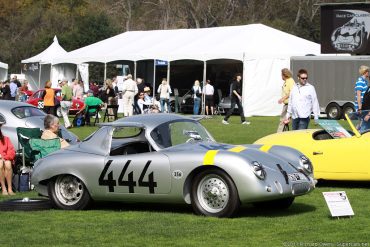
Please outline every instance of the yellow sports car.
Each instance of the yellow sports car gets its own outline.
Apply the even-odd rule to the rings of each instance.
[[[335,120],[317,120],[323,129],[310,129],[284,132],[269,135],[256,141],[255,144],[269,144],[290,146],[300,151],[310,159],[314,167],[314,179],[337,180],[366,181],[370,181],[370,159],[368,155],[370,150],[370,121],[366,115],[370,112],[364,111],[360,114],[356,113],[352,113],[346,116],[349,126],[347,130],[343,127]]]

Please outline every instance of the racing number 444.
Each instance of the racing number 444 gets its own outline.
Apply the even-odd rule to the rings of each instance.
[[[150,160],[146,163],[141,173],[137,182],[134,179],[134,175],[132,170],[129,174],[128,172],[127,180],[124,180],[125,175],[132,160],[127,161],[122,169],[117,182],[113,177],[113,171],[108,172],[109,168],[112,164],[112,160],[110,160],[105,164],[104,168],[99,177],[99,186],[108,186],[109,192],[114,192],[115,186],[127,186],[129,189],[129,193],[134,193],[134,189],[136,186],[143,187],[148,187],[150,195],[155,193],[154,187],[157,187],[157,182],[154,181],[154,172],[151,172],[148,176],[148,180],[144,182],[144,178],[150,165],[152,161]]]

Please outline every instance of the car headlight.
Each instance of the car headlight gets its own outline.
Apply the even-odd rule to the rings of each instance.
[[[258,178],[262,180],[264,180],[266,177],[266,173],[262,165],[263,164],[261,164],[257,161],[253,161],[252,164],[253,171],[257,178]]]
[[[299,162],[300,162],[301,167],[303,167],[306,172],[311,173],[313,172],[313,167],[310,161],[305,155],[301,155],[300,158]]]

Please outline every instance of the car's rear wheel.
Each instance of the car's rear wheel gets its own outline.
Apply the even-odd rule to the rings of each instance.
[[[218,169],[208,169],[197,174],[193,180],[191,192],[191,196],[192,206],[194,210],[197,214],[202,215],[218,217],[230,217],[234,215],[238,210],[240,206],[239,196],[235,185],[231,178],[224,172]]]
[[[326,109],[327,117],[328,119],[332,119],[339,120],[341,118],[342,114],[342,108],[336,103],[329,103]]]
[[[74,176],[70,175],[60,175],[49,182],[48,187],[48,191],[49,197],[56,208],[64,209],[69,210],[79,210],[83,209],[87,207],[91,201],[90,195],[83,182],[78,178]]]

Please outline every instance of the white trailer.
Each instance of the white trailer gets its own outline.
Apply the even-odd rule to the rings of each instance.
[[[291,58],[291,69],[294,75],[296,75],[299,69],[303,68],[308,71],[309,82],[314,85],[318,96],[321,112],[325,113],[329,119],[338,119],[343,118],[345,113],[350,113],[354,111],[354,107],[355,91],[354,92],[355,83],[359,76],[359,67],[362,65],[366,65],[370,67],[370,56],[296,56]],[[292,77],[296,80],[296,76]]]

